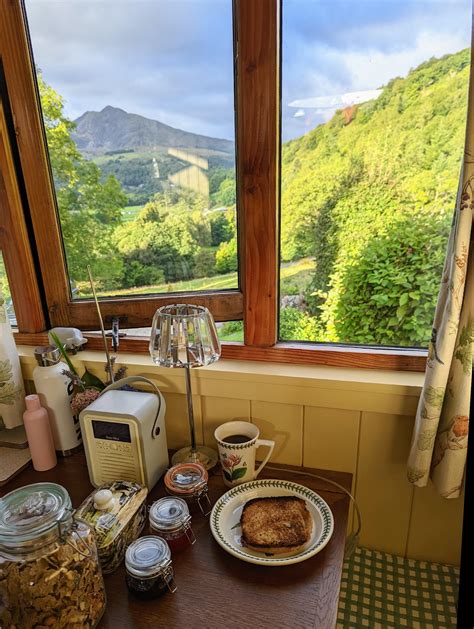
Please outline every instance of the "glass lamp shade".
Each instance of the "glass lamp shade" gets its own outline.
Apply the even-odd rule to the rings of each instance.
[[[198,367],[210,365],[219,359],[221,352],[221,347],[213,317],[207,308],[199,306],[183,304],[162,306],[156,312],[153,319],[149,349],[153,361],[158,365],[171,368]]]

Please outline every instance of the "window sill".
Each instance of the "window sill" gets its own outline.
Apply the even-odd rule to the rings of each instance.
[[[222,358],[229,360],[250,361],[279,363],[291,365],[324,365],[330,367],[385,370],[390,371],[403,371],[424,373],[425,369],[427,351],[411,349],[377,349],[364,347],[289,343],[279,343],[272,347],[263,348],[247,346],[241,343],[225,342],[222,345]],[[130,352],[134,354],[148,354],[148,339],[141,337],[134,337],[130,336],[120,340],[120,352]],[[44,345],[49,343],[47,333],[32,334],[16,333],[15,339],[18,346],[29,345]],[[88,340],[87,350],[102,350],[103,346],[102,338],[98,334],[84,333]]]

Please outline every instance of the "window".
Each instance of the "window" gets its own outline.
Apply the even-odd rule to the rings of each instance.
[[[422,347],[428,344],[457,190],[464,141],[470,57],[470,2],[462,0],[447,3],[431,0],[420,2],[359,2],[356,7],[345,0],[283,0],[281,233],[280,298],[280,335],[281,339],[353,344]]]
[[[3,300],[3,304],[5,308],[6,313],[12,327],[16,327],[16,319],[9,285],[8,278],[6,274],[5,266],[2,253],[0,250],[0,300]]]
[[[211,0],[141,3],[78,2],[54,3],[53,17],[47,15],[48,0],[25,0],[36,67],[29,49],[26,15],[17,3],[4,4],[0,12],[0,53],[5,75],[6,99],[12,111],[9,135],[28,233],[44,321],[36,330],[52,325],[73,325],[87,331],[97,329],[96,313],[84,277],[80,253],[90,245],[90,259],[102,296],[102,309],[106,322],[119,315],[122,328],[147,328],[157,306],[181,300],[209,306],[218,322],[223,322],[224,357],[299,363],[423,370],[426,351],[412,346],[426,347],[426,330],[410,312],[420,306],[424,323],[430,319],[437,288],[436,270],[430,268],[425,285],[414,290],[391,276],[381,279],[403,290],[387,305],[380,293],[367,291],[366,302],[402,321],[390,338],[371,338],[357,321],[359,289],[387,250],[387,274],[394,269],[389,239],[403,236],[403,212],[393,212],[385,233],[369,231],[385,220],[384,207],[394,209],[392,194],[404,192],[419,220],[413,223],[414,238],[424,238],[420,225],[437,232],[432,247],[444,254],[443,229],[452,204],[462,150],[468,66],[466,23],[458,14],[467,11],[464,0],[456,0],[456,21],[443,3],[429,0],[428,20],[419,13],[426,2],[351,4],[285,0],[233,0]],[[193,135],[193,146],[177,146],[176,133],[167,145],[147,143],[130,133],[129,114],[136,114],[156,131],[159,122]],[[379,124],[380,137],[366,133],[367,151],[361,151],[358,142],[341,142],[370,118],[383,115],[389,92],[394,93],[393,126]],[[441,71],[456,87],[456,107],[445,106],[445,114],[458,124],[434,127],[443,98],[431,100],[439,86],[439,67],[446,61],[450,67]],[[70,157],[93,189],[78,191],[60,169]],[[36,72],[45,112],[58,101],[50,88],[67,99],[42,126]],[[65,129],[78,143],[55,155],[54,141]],[[424,103],[422,131],[416,127],[421,118],[404,118],[404,112],[420,103]],[[390,169],[397,159],[412,168],[409,182]],[[196,62],[196,78],[187,67],[179,69],[181,49]],[[416,42],[418,57],[407,55],[400,33]],[[120,347],[146,351],[146,340],[125,340]],[[344,94],[353,98],[346,108],[326,100]],[[165,225],[174,258],[168,261],[162,235]],[[97,118],[105,120],[103,133],[88,133]],[[195,140],[198,135],[224,144],[203,147]],[[156,98],[146,98],[149,87],[162,89],[159,107]],[[58,122],[60,115],[78,122],[76,131]],[[234,267],[216,268],[218,251]],[[339,329],[343,306],[351,311],[343,320],[353,328]],[[87,231],[75,228],[86,214],[91,216]],[[119,60],[123,86],[112,82]],[[202,59],[213,59],[207,75],[201,72]],[[440,62],[427,60],[422,54],[450,56]],[[425,75],[420,91],[418,66],[425,61]],[[414,258],[418,247],[405,246],[405,255]],[[370,47],[371,65],[357,40]],[[66,13],[81,5],[76,18],[68,21]],[[112,48],[116,33],[121,33],[122,47]],[[168,75],[168,89],[163,90],[158,78]],[[131,26],[143,23],[138,37]],[[338,299],[332,289],[344,285]],[[209,277],[213,259],[217,275]],[[5,259],[9,276],[13,264]],[[166,5],[162,20],[155,19]]]
[[[78,1],[26,0],[25,4],[61,228],[73,301],[91,296],[87,265],[91,268],[100,295],[107,297],[217,290],[238,288],[237,259],[232,3],[209,0],[111,3]]]

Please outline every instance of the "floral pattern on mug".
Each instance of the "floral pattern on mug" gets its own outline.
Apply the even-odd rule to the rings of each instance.
[[[223,453],[222,456],[223,473],[226,479],[230,482],[238,479],[243,477],[247,470],[247,465],[244,461],[243,467],[237,468],[237,466],[241,463],[242,457],[238,455],[231,453],[229,454]]]

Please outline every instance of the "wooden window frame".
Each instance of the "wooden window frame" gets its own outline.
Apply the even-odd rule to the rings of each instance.
[[[115,315],[122,319],[122,327],[143,327],[149,323],[157,307],[178,301],[208,306],[217,321],[244,319],[244,343],[223,343],[223,358],[398,370],[424,371],[426,359],[426,350],[278,342],[279,256],[280,60],[280,0],[234,0],[235,73],[236,97],[237,188],[240,289],[216,292],[180,293],[149,297],[101,298],[101,310],[106,321]],[[35,250],[39,263],[36,278],[31,278],[38,289],[34,296],[37,310],[43,300],[47,307],[37,312],[34,325],[28,326],[24,316],[17,339],[18,344],[37,344],[47,339],[44,334],[31,334],[50,326],[75,326],[85,331],[96,329],[98,322],[92,300],[72,301],[43,125],[41,119],[39,98],[33,72],[31,50],[22,0],[7,0],[0,9],[0,51],[13,119],[14,133],[10,139],[16,143],[20,173],[24,185],[25,213],[31,223]],[[123,351],[148,352],[147,340],[130,336],[120,342]],[[100,339],[89,334],[89,348],[101,348]],[[10,263],[7,268],[14,286],[18,281],[16,270]],[[15,300],[23,300],[22,294],[15,294]]]

